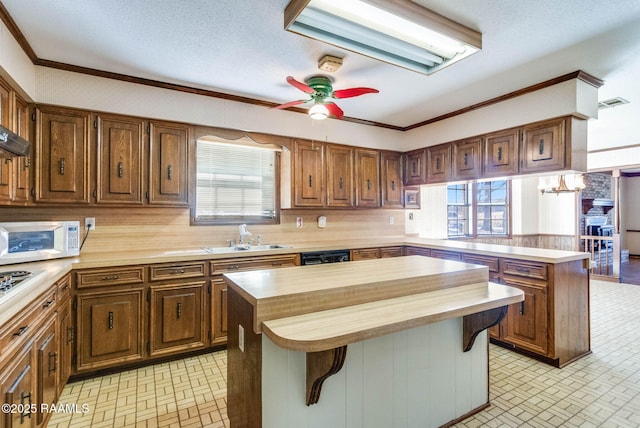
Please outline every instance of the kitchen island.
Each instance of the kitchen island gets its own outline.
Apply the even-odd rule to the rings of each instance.
[[[486,329],[502,320],[508,305],[523,301],[523,293],[518,289],[488,282],[488,267],[416,256],[225,274],[228,287],[228,415],[233,427],[307,427],[320,426],[347,427],[440,426],[480,410],[488,405],[488,345]]]

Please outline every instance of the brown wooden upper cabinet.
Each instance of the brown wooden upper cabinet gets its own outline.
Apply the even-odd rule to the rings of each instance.
[[[327,182],[328,186],[327,202],[327,206],[332,207],[355,207],[354,186],[354,151],[352,147],[326,144],[327,168]]]
[[[321,207],[325,205],[324,177],[324,145],[321,143],[297,140],[294,144],[293,169],[293,200],[294,206],[301,207]]]
[[[162,122],[150,122],[150,149],[148,202],[155,205],[188,206],[188,142],[190,127],[182,124]]]
[[[524,173],[555,170],[565,168],[565,153],[567,137],[566,133],[568,128],[567,119],[561,118],[536,123],[524,126],[522,130],[523,152],[522,164],[520,171]]]
[[[97,136],[97,183],[96,202],[102,204],[143,204],[143,183],[144,125],[143,120],[129,117],[98,114],[96,121],[98,131]]]
[[[449,181],[451,178],[451,143],[436,145],[438,146],[427,147],[427,183],[440,183]]]
[[[26,205],[30,199],[31,155],[18,157],[4,152],[0,157],[0,202],[8,204]],[[10,87],[0,80],[0,124],[13,131],[26,140],[30,141],[29,132],[29,105],[13,91]]]
[[[453,180],[468,180],[480,178],[482,171],[481,143],[482,139],[479,137],[458,141],[453,143],[453,160],[452,165],[453,169],[452,176]]]
[[[356,191],[357,207],[375,208],[380,207],[380,153],[376,150],[356,148],[356,180],[357,184]]]
[[[426,184],[427,180],[427,156],[426,149],[422,148],[422,149],[415,150],[405,153],[405,170],[404,177],[406,185],[415,185]]]
[[[403,208],[403,203],[402,154],[398,152],[394,152],[382,151],[380,155],[381,173],[381,205],[386,208]]]
[[[46,106],[36,109],[37,132],[36,139],[36,158],[35,179],[36,185],[35,202],[89,204],[89,196],[90,162],[89,164],[90,113],[81,110],[65,109]]]
[[[484,164],[484,177],[496,177],[514,175],[518,173],[519,155],[519,143],[520,129],[514,128],[486,135],[484,138],[483,152]]]

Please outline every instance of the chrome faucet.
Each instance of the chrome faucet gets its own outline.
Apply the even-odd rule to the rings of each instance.
[[[246,224],[241,224],[239,227],[239,245],[243,245],[244,243],[244,237],[253,235],[248,231]]]

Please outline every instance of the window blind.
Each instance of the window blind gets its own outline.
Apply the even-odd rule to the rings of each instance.
[[[260,220],[273,219],[275,215],[275,152],[271,149],[198,140],[197,148],[196,220]]]

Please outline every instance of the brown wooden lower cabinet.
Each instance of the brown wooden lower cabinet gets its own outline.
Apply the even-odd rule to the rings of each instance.
[[[36,339],[37,383],[35,402],[39,411],[42,403],[49,405],[56,402],[58,396],[58,392],[59,348],[59,341],[56,332],[56,317],[51,317],[45,325]],[[39,427],[44,425],[46,415],[38,411],[35,420],[35,426]]]
[[[125,290],[82,293],[77,296],[77,341],[76,345],[77,359],[77,372],[88,371],[144,360],[143,334],[143,288]]]
[[[150,292],[150,356],[169,354],[179,351],[200,349],[206,347],[205,319],[205,280],[183,284],[152,286]]]
[[[525,295],[525,299],[522,303],[511,305],[506,316],[500,324],[488,330],[492,342],[538,358],[557,367],[561,367],[591,352],[590,346],[589,299],[589,285],[588,272],[582,260],[577,260],[560,263],[548,263],[456,251],[409,246],[404,249],[407,255],[420,254],[435,257],[455,259],[456,254],[463,262],[488,266],[489,280],[521,289]]]
[[[212,295],[211,300],[213,307],[211,312],[212,322],[212,343],[222,343],[226,342],[227,334],[227,322],[228,292],[226,283],[221,276],[211,280],[212,288]]]
[[[31,347],[27,347],[17,354],[15,358],[8,367],[0,373],[0,392],[2,396],[2,402],[11,405],[24,407],[23,406],[35,403],[35,377],[33,368]],[[17,412],[2,415],[4,422],[3,426],[7,428],[26,427],[32,427],[35,421],[36,414],[29,411]]]

